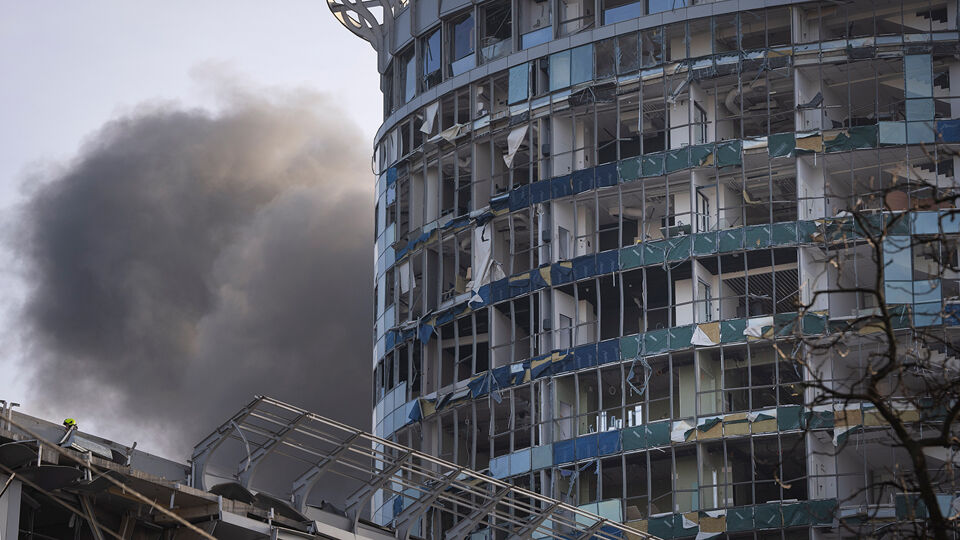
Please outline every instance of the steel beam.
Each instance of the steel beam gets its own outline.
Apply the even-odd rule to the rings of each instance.
[[[562,504],[558,501],[556,501],[542,511],[541,515],[536,515],[534,519],[509,538],[512,540],[521,540],[530,538],[535,531],[546,521],[552,516],[554,511]]]
[[[301,423],[308,418],[308,414],[304,412],[286,426],[276,433],[269,437],[267,441],[258,447],[246,458],[238,465],[238,479],[240,484],[249,489],[250,483],[258,465],[264,459],[281,444],[283,443],[290,434],[295,433]]]
[[[356,432],[349,437],[338,447],[332,452],[325,457],[318,463],[299,476],[293,483],[292,492],[294,496],[294,501],[300,512],[306,511],[307,497],[315,484],[328,468],[335,464],[340,456],[350,448],[357,439],[361,436],[362,432]]]
[[[480,507],[475,510],[466,518],[447,531],[445,535],[445,540],[453,540],[459,538],[465,538],[468,533],[475,527],[485,520],[494,509],[511,490],[505,486],[491,496],[490,500]]]
[[[414,522],[421,514],[429,509],[436,501],[439,497],[462,472],[462,468],[458,468],[445,475],[443,480],[428,493],[424,496],[419,497],[413,504],[408,507],[403,509],[399,515],[395,516],[398,540],[406,540],[409,536],[409,531]]]

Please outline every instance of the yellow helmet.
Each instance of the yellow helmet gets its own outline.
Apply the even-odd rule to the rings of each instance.
[[[68,428],[77,426],[76,425],[76,421],[72,418],[68,418],[63,421],[63,425]]]

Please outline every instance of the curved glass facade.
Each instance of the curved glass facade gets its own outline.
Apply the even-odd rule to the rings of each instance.
[[[928,203],[955,187],[956,149],[960,142],[960,76],[956,2],[868,1],[808,3],[726,1],[713,3],[535,0],[465,2],[424,0],[398,7],[381,56],[385,117],[376,146],[375,428],[377,434],[666,538],[840,538],[837,518],[876,511],[863,523],[900,518],[897,494],[869,488],[907,458],[871,433],[884,423],[866,404],[821,404],[802,387],[814,365],[836,374],[862,369],[871,351],[865,345],[836,354],[804,355],[802,337],[827,333],[839,322],[879,309],[870,295],[824,291],[876,282],[878,269],[862,242],[852,241],[851,207],[881,223],[891,212],[891,186],[919,174],[927,191],[902,190],[903,209],[914,214],[900,234],[884,239],[886,301],[908,310],[916,326],[951,326],[943,317],[944,301],[960,295],[956,274],[925,275],[909,240],[914,235],[955,232],[945,206]],[[374,521],[389,523],[404,508],[404,497],[376,499]],[[439,527],[423,522],[421,535],[440,539]]]

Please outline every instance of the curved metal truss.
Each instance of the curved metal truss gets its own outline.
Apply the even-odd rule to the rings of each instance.
[[[384,41],[392,27],[395,11],[404,5],[407,1],[393,0],[327,0],[328,7],[341,24],[353,33],[368,42],[379,52],[389,52],[384,50]]]
[[[443,517],[445,539],[464,538],[477,528],[503,531],[510,538],[600,539],[610,540],[628,537],[652,539],[656,537],[531,491],[523,489],[271,398],[258,396],[195,447],[192,459],[192,486],[203,489],[207,466],[227,441],[242,449],[234,476],[240,484],[249,489],[260,466],[270,458],[283,458],[285,476],[294,476],[289,493],[300,510],[305,510],[307,497],[313,488],[325,475],[336,474],[360,483],[360,488],[347,498],[347,516],[355,527],[362,512],[377,492],[383,492],[383,500],[394,498],[397,510],[393,523],[398,538],[406,539],[418,524]]]

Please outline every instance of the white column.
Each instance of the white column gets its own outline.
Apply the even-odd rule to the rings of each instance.
[[[16,540],[19,535],[19,523],[22,485],[19,480],[14,479],[7,487],[0,499],[0,540]],[[10,476],[0,474],[0,490],[7,482]]]

